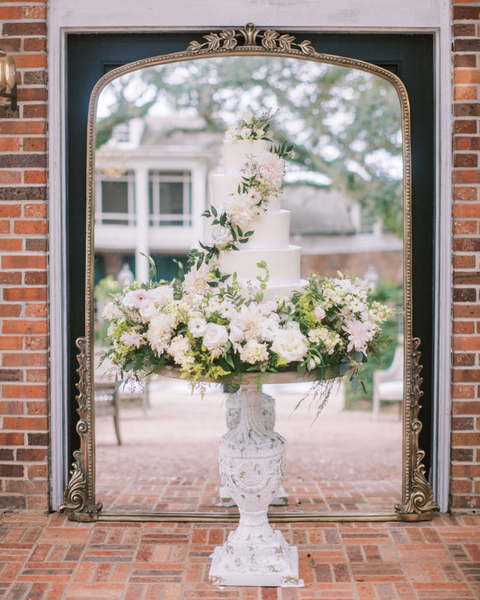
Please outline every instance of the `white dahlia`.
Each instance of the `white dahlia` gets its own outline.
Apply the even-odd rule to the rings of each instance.
[[[182,286],[184,291],[188,294],[203,296],[205,294],[210,291],[210,287],[207,282],[210,280],[209,273],[209,267],[204,264],[199,270],[191,269],[185,276]]]
[[[257,156],[257,163],[261,177],[269,183],[273,188],[280,188],[282,184],[282,180],[285,169],[285,162],[278,155],[267,150],[266,150]]]

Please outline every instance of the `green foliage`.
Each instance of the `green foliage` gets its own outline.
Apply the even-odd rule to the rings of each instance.
[[[112,275],[108,275],[108,276],[99,281],[94,290],[94,297],[97,299],[104,299],[110,301],[112,298],[112,296],[120,292],[121,290],[119,283],[114,279]]]

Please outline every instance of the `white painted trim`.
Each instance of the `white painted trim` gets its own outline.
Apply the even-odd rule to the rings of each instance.
[[[436,269],[435,286],[435,300],[436,310],[434,328],[434,369],[435,379],[433,383],[434,404],[433,425],[432,483],[436,500],[442,512],[446,512],[449,507],[451,430],[451,352],[452,318],[452,209],[453,194],[452,177],[452,101],[453,97],[451,43],[451,8],[449,0],[444,0],[445,8],[442,15],[443,24],[436,38],[437,45],[436,50],[436,90],[437,174],[435,252]]]
[[[435,496],[443,512],[448,508],[450,456],[450,358],[451,336],[451,203],[452,193],[451,174],[452,170],[451,143],[452,120],[451,113],[451,89],[450,5],[448,0],[441,0],[441,23],[432,23],[431,27],[422,26],[388,27],[343,26],[309,27],[269,23],[279,29],[308,31],[350,33],[435,33],[437,43],[436,66],[437,159],[436,234],[437,283],[436,288],[437,311],[435,317],[435,370],[437,375],[434,385],[434,394],[437,399],[434,417],[434,468],[432,472]],[[50,238],[51,357],[52,404],[51,443],[51,472],[52,508],[57,509],[61,502],[71,456],[67,458],[64,438],[65,424],[66,373],[65,273],[65,184],[63,176],[65,172],[65,103],[63,97],[65,86],[65,33],[151,32],[160,33],[165,31],[212,30],[217,26],[130,27],[126,26],[100,27],[73,26],[74,10],[67,19],[56,6],[49,5],[49,113],[50,231],[56,234]]]
[[[67,457],[66,436],[67,363],[66,274],[66,244],[65,185],[65,163],[64,138],[65,104],[63,100],[64,81],[62,76],[64,59],[63,44],[63,36],[56,35],[56,13],[49,9],[49,26],[50,34],[48,39],[49,71],[49,107],[48,111],[49,131],[49,157],[48,161],[49,177],[49,287],[50,313],[50,506],[55,511],[62,503],[64,489],[68,479],[68,467],[72,457]]]

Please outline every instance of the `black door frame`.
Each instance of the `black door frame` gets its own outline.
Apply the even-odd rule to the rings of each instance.
[[[435,124],[434,34],[320,33],[309,31],[304,33],[318,52],[350,57],[372,63],[392,71],[402,79],[409,95],[411,110],[412,174],[412,238],[413,336],[421,339],[423,390],[421,418],[423,426],[420,436],[420,446],[426,453],[424,463],[428,474],[431,469],[432,452],[435,289]],[[203,42],[204,31],[187,32],[132,33],[69,33],[66,37],[67,66],[66,141],[66,178],[67,323],[68,372],[67,376],[68,402],[67,408],[68,464],[74,451],[80,446],[75,428],[77,420],[76,384],[78,380],[75,339],[85,335],[85,277],[80,276],[85,270],[87,117],[90,94],[97,81],[109,70],[140,59],[185,50],[192,40]],[[301,36],[303,32],[295,30],[295,36]]]

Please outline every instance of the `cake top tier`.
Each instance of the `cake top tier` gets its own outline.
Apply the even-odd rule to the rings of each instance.
[[[270,142],[263,140],[254,141],[244,140],[233,141],[225,140],[223,143],[223,148],[224,170],[233,169],[240,169],[245,166],[250,155],[256,156],[269,149]]]

